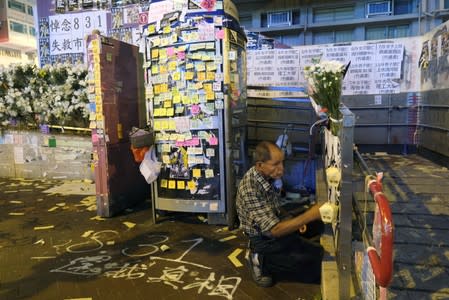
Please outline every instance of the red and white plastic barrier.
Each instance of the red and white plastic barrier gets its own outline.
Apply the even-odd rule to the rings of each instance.
[[[394,228],[390,206],[387,198],[383,192],[381,181],[382,175],[378,174],[377,180],[370,180],[367,185],[376,203],[376,209],[373,227],[373,235],[374,245],[367,248],[368,255],[375,277],[376,283],[381,287],[387,287],[392,280],[393,268],[393,250]]]

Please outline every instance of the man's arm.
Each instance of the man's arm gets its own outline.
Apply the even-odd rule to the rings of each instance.
[[[280,237],[294,232],[300,229],[304,225],[310,222],[321,218],[320,214],[319,209],[321,205],[320,204],[316,204],[303,213],[293,218],[281,221],[274,226],[270,231],[271,235],[274,237]]]

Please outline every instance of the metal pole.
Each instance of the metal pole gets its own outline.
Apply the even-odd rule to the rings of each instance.
[[[352,181],[353,159],[353,135],[355,120],[354,114],[347,108],[340,108],[343,116],[343,125],[340,134],[341,160],[341,164],[342,175],[340,195],[340,208],[339,231],[337,237],[337,257],[339,276],[339,293],[340,299],[350,299],[351,276],[352,256]]]

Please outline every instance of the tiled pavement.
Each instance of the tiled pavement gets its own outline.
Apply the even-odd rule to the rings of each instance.
[[[96,219],[93,185],[85,182],[71,182],[44,180],[0,179],[0,300],[23,299],[127,299],[277,299],[320,299],[320,285],[297,282],[283,278],[272,288],[260,288],[253,283],[246,266],[239,266],[238,262],[244,263],[244,249],[246,244],[244,238],[239,231],[228,232],[227,227],[206,224],[199,214],[175,213],[165,216],[162,222],[152,224],[150,203],[146,202],[116,217],[105,219]],[[237,266],[227,257],[233,253],[237,256]]]
[[[449,299],[449,170],[416,154],[408,156],[379,153],[377,154],[364,154],[365,160],[373,171],[384,172],[383,185],[384,191],[390,202],[395,230],[394,235],[394,253],[393,280],[388,290],[389,299]],[[364,207],[364,195],[361,191],[356,197],[360,207]],[[370,200],[367,206],[372,213],[374,204]],[[359,190],[363,191],[364,177],[357,182],[362,186]]]

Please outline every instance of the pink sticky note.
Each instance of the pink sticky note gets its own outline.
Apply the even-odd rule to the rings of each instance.
[[[191,111],[192,115],[197,115],[199,114],[201,109],[200,110],[200,106],[195,104],[196,105],[192,105],[191,107]]]
[[[179,51],[181,52],[177,52],[177,58],[181,60],[185,59],[185,52],[183,51]]]
[[[92,134],[92,141],[93,143],[97,143],[99,139],[98,134]]]
[[[218,138],[215,136],[213,136],[209,138],[209,144],[212,145],[218,145]]]
[[[215,35],[217,39],[223,39],[225,34],[224,30],[221,29],[221,30],[216,31],[216,34]]]
[[[166,49],[167,56],[173,56],[175,54],[175,50],[174,47],[170,47]]]

